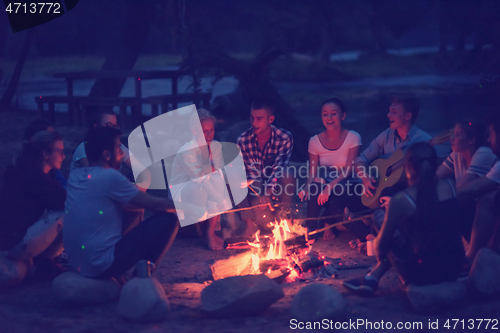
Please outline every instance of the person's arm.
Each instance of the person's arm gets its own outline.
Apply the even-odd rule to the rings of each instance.
[[[299,193],[299,198],[302,200],[307,197],[309,187],[312,182],[317,174],[317,167],[319,163],[319,156],[315,154],[309,153],[309,167],[307,180],[303,190],[302,189]]]
[[[374,246],[376,250],[377,259],[380,261],[386,260],[387,255],[391,250],[391,246],[393,239],[395,233],[401,220],[406,217],[414,213],[415,207],[408,202],[408,198],[401,192],[392,197],[386,210],[384,221],[380,231],[374,241]]]
[[[480,178],[480,176],[476,174],[468,173],[466,173],[460,180],[458,183],[457,181],[456,188],[459,193],[461,189],[471,182],[475,180]]]
[[[359,155],[360,146],[355,146],[357,147],[350,148],[348,153],[347,162],[345,169],[340,172],[338,176],[325,186],[318,198],[318,205],[322,205],[328,201],[329,196],[335,185],[345,179],[349,179],[352,175],[352,168],[354,168],[354,161]]]
[[[176,209],[173,201],[169,199],[155,197],[141,191],[138,191],[136,195],[129,201],[129,204],[138,207],[153,211],[154,212],[164,212],[175,213]]]
[[[366,196],[371,197],[375,191],[375,180],[374,178],[369,176],[368,170],[368,165],[364,160],[360,160],[358,159],[355,165],[356,171],[358,175],[358,176],[362,181]]]
[[[205,209],[188,203],[183,202],[179,202],[174,205],[174,203],[172,200],[163,198],[156,197],[140,191],[138,191],[136,195],[129,201],[129,204],[155,212],[161,212],[176,213],[178,210],[189,211],[197,215],[201,216],[206,213]]]
[[[459,189],[457,185],[458,195],[462,196],[465,195],[469,195],[475,197],[477,197],[488,192],[490,192],[498,188],[500,185],[498,182],[492,180],[487,177],[480,177],[469,182],[463,185]]]
[[[143,170],[138,176],[135,184],[141,191],[145,192],[149,187],[151,183],[151,174],[148,168],[144,168],[140,162],[132,155],[128,155],[130,157],[122,162],[133,172],[132,163],[133,163],[139,167],[139,169],[143,169]]]
[[[461,189],[471,182],[477,179],[486,175],[491,170],[494,163],[497,157],[491,152],[491,149],[484,147],[480,147],[474,154],[472,158],[464,176],[457,183],[456,188],[460,193]]]
[[[443,179],[448,178],[453,176],[454,178],[454,172],[448,167],[443,163],[438,168],[436,172],[436,175],[438,179]]]

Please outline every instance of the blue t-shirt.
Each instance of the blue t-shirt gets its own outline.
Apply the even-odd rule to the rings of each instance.
[[[116,170],[99,167],[83,167],[72,171],[68,180],[63,233],[64,246],[69,258],[69,263],[73,269],[85,276],[93,277],[101,274],[110,267],[114,259],[114,252],[115,244],[122,238],[122,210],[121,206],[127,203],[138,193],[138,189],[128,181],[126,177]]]

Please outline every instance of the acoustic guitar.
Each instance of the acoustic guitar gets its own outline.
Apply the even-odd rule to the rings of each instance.
[[[374,195],[370,197],[363,195],[362,198],[362,203],[369,208],[374,208],[379,206],[380,202],[381,192],[386,188],[388,188],[405,181],[405,175],[403,174],[404,156],[404,151],[398,148],[388,159],[378,159],[374,161],[366,171],[367,174],[375,179],[375,185],[376,189]],[[434,145],[442,144],[450,140],[454,129],[450,129],[440,134],[428,141],[429,144]]]

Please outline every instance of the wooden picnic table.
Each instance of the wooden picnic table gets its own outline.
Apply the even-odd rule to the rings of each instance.
[[[205,108],[209,107],[211,97],[211,93],[200,93],[196,92],[196,86],[194,93],[190,93],[178,94],[178,77],[193,75],[190,71],[168,70],[142,71],[96,71],[76,72],[58,73],[54,74],[54,78],[63,78],[66,80],[67,92],[67,96],[40,96],[35,98],[40,115],[43,116],[44,110],[44,104],[48,104],[48,117],[53,123],[55,120],[55,104],[68,104],[69,119],[70,123],[78,126],[87,124],[90,118],[86,110],[89,106],[96,107],[119,107],[122,124],[130,123],[126,120],[127,115],[126,108],[130,106],[132,118],[131,125],[135,126],[143,121],[142,112],[142,104],[151,104],[152,112],[153,117],[159,114],[167,111],[169,106],[176,110],[178,103],[194,101],[202,104]],[[74,96],[74,88],[73,84],[75,80],[96,79],[126,79],[133,78],[135,86],[135,97],[114,97],[82,96]],[[142,97],[142,81],[150,79],[171,79],[171,91],[159,96]]]
[[[67,96],[73,96],[73,81],[87,79],[123,79],[134,78],[135,88],[135,98],[142,98],[142,90],[141,83],[143,80],[154,79],[172,79],[172,90],[171,94],[174,95],[178,94],[178,78],[182,76],[189,76],[193,74],[188,71],[168,70],[146,71],[135,71],[96,71],[76,72],[58,73],[54,74],[54,78],[63,78],[66,80],[67,88]]]

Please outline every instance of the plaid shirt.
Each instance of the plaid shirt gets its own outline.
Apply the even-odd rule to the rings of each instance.
[[[271,125],[272,131],[271,137],[262,152],[259,148],[257,140],[251,128],[239,136],[237,140],[237,144],[240,149],[245,163],[245,167],[247,175],[247,179],[252,180],[259,181],[263,184],[274,186],[277,181],[276,173],[280,168],[288,166],[293,146],[293,137],[291,133],[287,131]],[[264,171],[266,159],[268,168]],[[270,165],[272,168],[271,172],[268,170]]]

